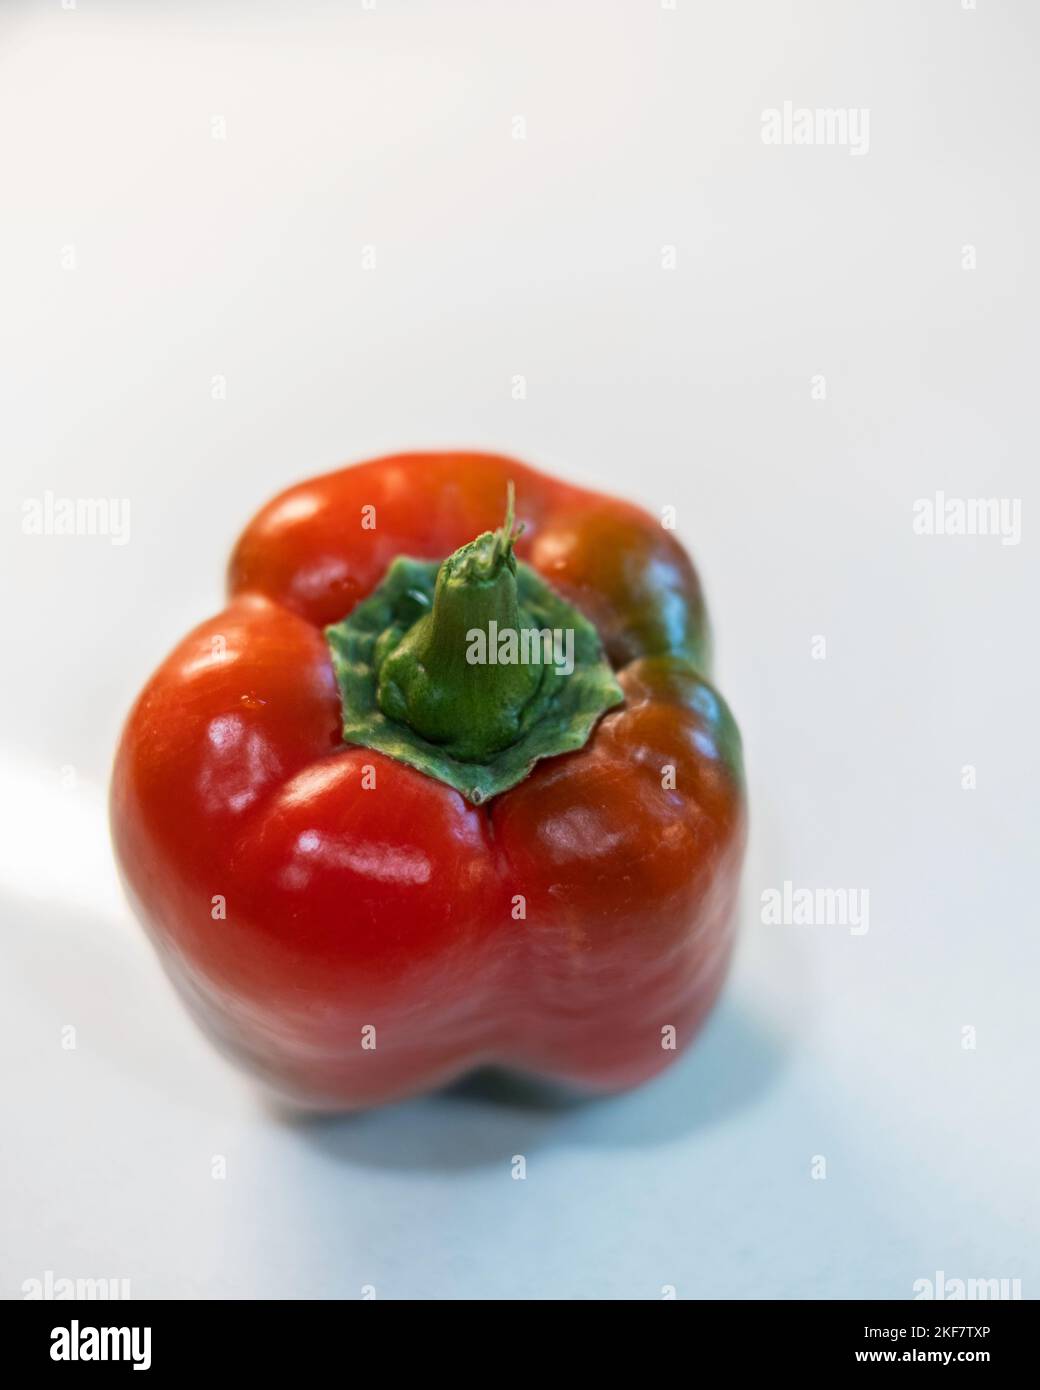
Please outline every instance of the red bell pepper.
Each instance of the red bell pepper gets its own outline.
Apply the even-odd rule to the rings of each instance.
[[[628,1087],[660,1071],[690,1040],[715,999],[726,970],[746,824],[739,734],[725,703],[707,679],[707,624],[696,573],[674,536],[637,507],[553,480],[507,458],[437,453],[383,458],[292,487],[266,506],[241,535],[230,564],[228,607],[190,634],[160,667],[130,712],[117,755],[111,797],[114,842],[126,887],[170,975],[206,1031],[280,1093],[323,1109],[365,1107],[434,1088],[485,1062],[599,1091]],[[494,525],[513,481],[522,531]]]

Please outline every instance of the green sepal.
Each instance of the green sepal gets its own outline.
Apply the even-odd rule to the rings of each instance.
[[[414,624],[431,613],[439,564],[400,556],[392,563],[380,585],[343,620],[324,629],[342,701],[344,742],[377,750],[455,788],[473,805],[479,805],[524,780],[537,760],[575,751],[584,746],[601,714],[625,699],[606,659],[595,627],[527,565],[516,563],[517,590],[523,627],[574,630],[574,670],[562,675],[553,664],[546,666],[538,689],[537,706],[517,741],[481,763],[457,760],[401,722],[386,717],[377,700],[379,668]]]

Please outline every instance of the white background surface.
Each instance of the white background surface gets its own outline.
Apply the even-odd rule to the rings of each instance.
[[[1037,557],[1035,524],[1037,11],[1028,3],[693,3],[463,3],[120,5],[5,4],[0,29],[4,681],[2,687],[0,1293],[44,1275],[130,1278],[135,1296],[424,1297],[658,1298],[668,1284],[682,1297],[909,1297],[918,1278],[1019,1277],[1026,1298],[1040,1292],[1036,1150]],[[465,444],[502,450],[657,508],[671,503],[706,583],[717,636],[717,678],[745,731],[753,819],[739,961],[722,1004],[698,1046],[661,1081],[624,1098],[559,1112],[455,1093],[344,1121],[302,1127],[273,1116],[182,1013],[116,887],[103,808],[114,740],[135,691],[184,630],[219,607],[227,548],[255,508],[289,481],[386,450]],[[59,496],[130,498],[131,542],[23,535],[22,504],[49,489]],[[913,503],[935,494],[1022,499],[1022,542],[914,535]],[[870,109],[870,151],[763,145],[761,112],[783,104]],[[761,925],[760,895],[783,884],[869,889],[869,930]],[[528,1157],[527,1181],[509,1176],[516,1153]]]

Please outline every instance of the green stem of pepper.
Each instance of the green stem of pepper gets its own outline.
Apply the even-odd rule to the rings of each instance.
[[[486,532],[445,559],[438,572],[431,613],[418,621],[384,660],[379,671],[377,697],[382,713],[463,762],[481,762],[517,741],[545,676],[546,666],[526,664],[522,659],[523,645],[517,640],[514,660],[504,663],[497,660],[500,636],[532,627],[519,602],[514,542],[519,534],[514,515],[514,489],[509,484],[505,520],[495,532]]]
[[[594,626],[532,569],[516,559],[513,490],[510,484],[504,524],[462,547],[440,564],[398,556],[374,591],[325,633],[342,701],[342,741],[376,750],[458,790],[476,806],[520,783],[538,761],[583,748],[602,713],[624,700]],[[563,638],[566,657],[561,664],[555,641]]]

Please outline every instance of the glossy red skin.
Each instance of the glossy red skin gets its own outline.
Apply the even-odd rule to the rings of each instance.
[[[111,787],[113,836],[127,889],[173,979],[207,1032],[279,1092],[304,1104],[337,1110],[369,1106],[432,1089],[483,1063],[500,1064],[597,1092],[629,1087],[659,1072],[688,1043],[716,997],[728,960],[746,821],[741,774],[723,748],[722,701],[688,660],[706,640],[703,606],[692,565],[671,535],[639,508],[554,481],[509,458],[437,453],[384,458],[300,484],[269,503],[248,526],[231,557],[228,608],[190,634],[159,668],[127,718]],[[507,479],[516,483],[518,517],[526,526],[516,551],[596,623],[628,698],[600,721],[584,750],[541,762],[520,785],[476,809],[451,788],[381,754],[341,743],[339,695],[322,629],[367,595],[400,553],[437,560],[500,522]],[[362,529],[362,508],[375,505],[377,529]],[[662,788],[662,767],[675,766],[675,790]],[[376,1049],[362,1048],[364,1026],[375,1026]],[[676,1051],[662,1046],[662,1029],[676,1029]],[[361,788],[365,767],[376,769],[376,788]],[[217,894],[225,900],[227,917],[213,916]],[[515,916],[516,895],[526,899],[526,918]]]

